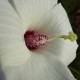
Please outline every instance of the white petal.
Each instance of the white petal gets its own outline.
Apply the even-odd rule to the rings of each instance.
[[[61,5],[62,4],[59,4],[55,6],[48,15],[45,15],[48,17],[45,17],[47,21],[46,24],[47,22],[46,26],[43,27],[38,30],[38,32],[41,31],[43,33],[48,35],[50,39],[51,38],[55,38],[53,37],[61,35],[67,35],[71,30],[72,32],[72,29],[70,23],[68,19],[68,17],[64,9]],[[46,43],[45,48],[42,49],[44,49],[51,52],[59,58],[64,64],[69,65],[74,59],[76,55],[76,50],[78,46],[75,40],[75,42],[72,42],[68,40],[58,39],[59,40],[55,40],[51,42]],[[44,21],[41,22],[46,23]]]
[[[41,21],[39,25],[40,26],[44,26],[40,28],[39,27],[38,31],[42,31],[41,32],[46,34],[50,36],[48,37],[53,37],[59,35],[57,36],[62,35],[64,35],[68,33],[69,31],[73,31],[72,30],[68,17],[66,12],[62,6],[60,2],[59,4],[56,5],[47,13],[46,14]]]
[[[78,47],[76,42],[72,42],[67,40],[66,41],[62,40],[55,40],[55,41],[47,43],[43,49],[47,51],[49,51],[53,53],[54,55],[58,57],[58,59],[60,59],[65,65],[69,65],[75,58],[76,57],[76,53],[77,47]]]
[[[30,56],[29,52],[26,47],[24,42],[23,33],[22,26],[23,26],[20,20],[20,19],[12,7],[8,2],[7,0],[3,0],[1,1],[0,2],[0,54],[1,66],[13,66],[23,64],[28,58]]]
[[[26,28],[33,29],[35,26],[36,28],[36,26],[38,23],[49,10],[56,4],[57,4],[57,0],[9,0],[11,4],[16,10],[21,18],[22,22],[23,20],[24,28],[24,32],[28,29]]]
[[[46,52],[40,52],[43,54],[36,53],[36,55],[34,51],[33,55],[30,60],[25,63],[24,65],[20,66],[11,67],[3,68],[3,71],[6,78],[6,80],[75,80],[75,79],[72,75],[68,68],[54,56],[50,53]]]

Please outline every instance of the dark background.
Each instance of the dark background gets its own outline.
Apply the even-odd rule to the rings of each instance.
[[[77,56],[75,60],[68,66],[74,76],[77,80],[80,80],[80,0],[59,0],[59,3],[63,3],[62,4],[67,12],[68,16],[72,26],[74,32],[77,34],[78,38],[77,42],[79,46],[77,50]]]

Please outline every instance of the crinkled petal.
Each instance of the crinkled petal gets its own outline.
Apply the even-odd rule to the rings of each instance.
[[[35,52],[31,54],[33,54],[31,58],[24,64],[19,66],[11,67],[9,67],[3,68],[3,71],[6,78],[6,80],[75,80],[75,79],[72,75],[68,68],[67,69],[67,65],[66,67],[59,59],[56,58],[58,57],[56,57],[52,54],[48,52],[44,51],[42,51],[40,55],[39,52]]]
[[[29,52],[26,47],[25,44],[23,36],[23,32],[22,27],[23,26],[21,22],[19,17],[15,11],[12,7],[7,0],[4,0],[0,1],[0,56],[1,66],[13,66],[22,64],[28,59],[30,55]]]
[[[68,18],[66,11],[64,9],[61,4],[57,4],[53,9],[51,9],[50,13],[47,14],[40,23],[39,27],[40,26],[44,26],[42,28],[38,28],[37,31],[45,34],[49,36],[49,38],[55,38],[57,36],[64,35],[68,35],[68,34],[70,31],[73,32],[69,21]],[[76,42],[77,41],[72,42],[68,40],[60,39],[55,40],[50,42],[47,42],[44,48],[42,49],[44,49],[51,52],[59,58],[64,64],[69,65],[74,59],[76,55],[76,51],[78,46]]]
[[[13,7],[18,13],[22,21],[23,21],[24,27],[23,26],[24,32],[28,29],[33,29],[35,26],[36,28],[36,26],[46,13],[56,4],[57,4],[57,0],[9,0],[9,1]]]

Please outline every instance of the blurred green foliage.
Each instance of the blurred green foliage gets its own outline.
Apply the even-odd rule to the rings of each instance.
[[[66,10],[68,14],[70,21],[73,29],[73,31],[75,26],[74,25],[74,20],[75,12],[75,8],[78,6],[80,6],[80,0],[59,0],[59,3],[63,3],[62,4]],[[80,38],[78,38],[77,42],[79,46],[77,52],[77,56],[75,60],[69,65],[69,68],[74,76],[77,80],[80,80]]]

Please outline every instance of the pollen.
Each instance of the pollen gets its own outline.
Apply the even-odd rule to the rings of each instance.
[[[29,50],[33,50],[41,47],[45,45],[45,43],[48,38],[49,37],[43,34],[40,34],[34,31],[26,31],[25,36],[24,34],[25,43]]]

